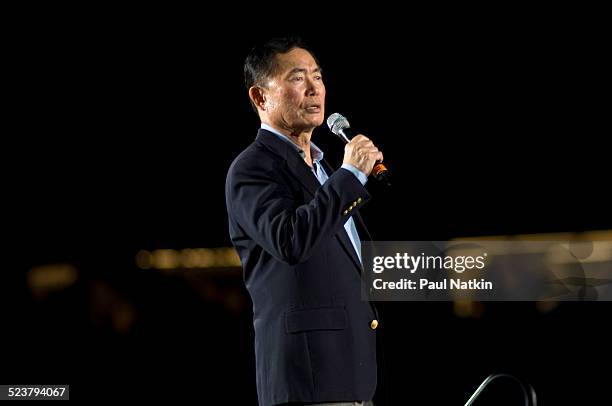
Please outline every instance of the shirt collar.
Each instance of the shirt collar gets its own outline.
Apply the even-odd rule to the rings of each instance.
[[[297,145],[293,142],[285,135],[271,126],[265,123],[261,123],[261,128],[270,132],[291,145],[300,155],[305,160],[305,152]],[[320,161],[324,158],[324,154],[322,150],[311,141],[310,143],[311,149],[311,157],[313,161],[318,163]]]

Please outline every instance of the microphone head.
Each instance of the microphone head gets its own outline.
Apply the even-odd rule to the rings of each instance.
[[[341,136],[340,131],[351,127],[348,121],[345,117],[338,113],[334,113],[329,116],[327,120],[327,124],[332,133],[337,134],[335,135]]]

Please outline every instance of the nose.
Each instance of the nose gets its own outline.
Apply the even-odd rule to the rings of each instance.
[[[307,86],[306,89],[306,95],[309,96],[315,96],[320,94],[321,90],[322,84],[320,81],[316,81],[311,78],[307,78],[306,81]]]

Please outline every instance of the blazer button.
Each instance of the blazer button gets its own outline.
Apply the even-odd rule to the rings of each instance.
[[[374,330],[378,327],[378,321],[375,319],[371,321],[370,326],[371,329]]]

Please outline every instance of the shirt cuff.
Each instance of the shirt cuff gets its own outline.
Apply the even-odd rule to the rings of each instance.
[[[361,183],[363,185],[365,185],[368,179],[366,175],[355,167],[349,164],[344,163],[346,164],[342,164],[341,168],[343,168],[349,171],[355,175]]]

